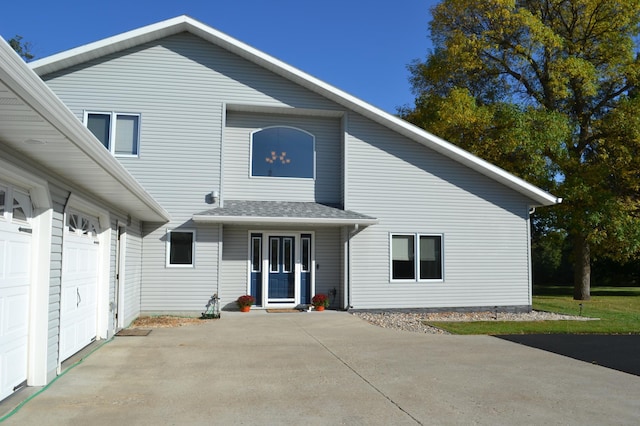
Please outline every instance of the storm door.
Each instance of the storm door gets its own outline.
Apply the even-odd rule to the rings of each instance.
[[[295,236],[270,236],[268,242],[268,288],[267,292],[268,298],[268,303],[295,303]]]

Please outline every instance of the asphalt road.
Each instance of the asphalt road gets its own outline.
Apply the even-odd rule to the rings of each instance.
[[[535,334],[531,335],[517,335],[495,336],[502,339],[551,352],[593,364],[602,366],[635,375],[640,377],[640,335],[574,335],[552,334]]]

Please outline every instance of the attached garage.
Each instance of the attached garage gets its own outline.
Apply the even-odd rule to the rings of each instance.
[[[112,225],[146,222],[167,223],[169,214],[125,169],[10,47],[4,40],[0,40],[0,402],[24,386],[43,386],[52,381],[61,370],[61,363],[95,339],[108,338],[114,333],[115,297],[115,252]]]
[[[66,223],[63,236],[63,259],[60,322],[60,362],[65,360],[92,342],[96,338],[98,311],[98,297],[99,259],[100,251],[98,235],[100,231],[98,219],[87,214],[76,212],[71,212],[66,215]]]
[[[28,194],[10,186],[0,184],[0,400],[11,394],[27,380],[28,337],[29,325],[31,250],[32,229],[29,224],[32,210],[30,198]]]

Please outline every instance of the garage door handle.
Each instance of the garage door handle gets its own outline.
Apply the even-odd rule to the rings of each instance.
[[[81,298],[78,287],[77,290],[77,308],[81,302]]]

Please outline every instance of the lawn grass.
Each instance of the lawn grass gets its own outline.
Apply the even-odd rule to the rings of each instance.
[[[591,291],[591,301],[575,301],[572,297],[572,287],[534,287],[533,309],[572,315],[579,315],[582,306],[582,316],[601,319],[596,321],[572,321],[568,320],[552,321],[489,321],[467,322],[427,322],[429,325],[443,329],[454,334],[484,334],[493,335],[516,334],[640,334],[640,287],[594,287]]]

